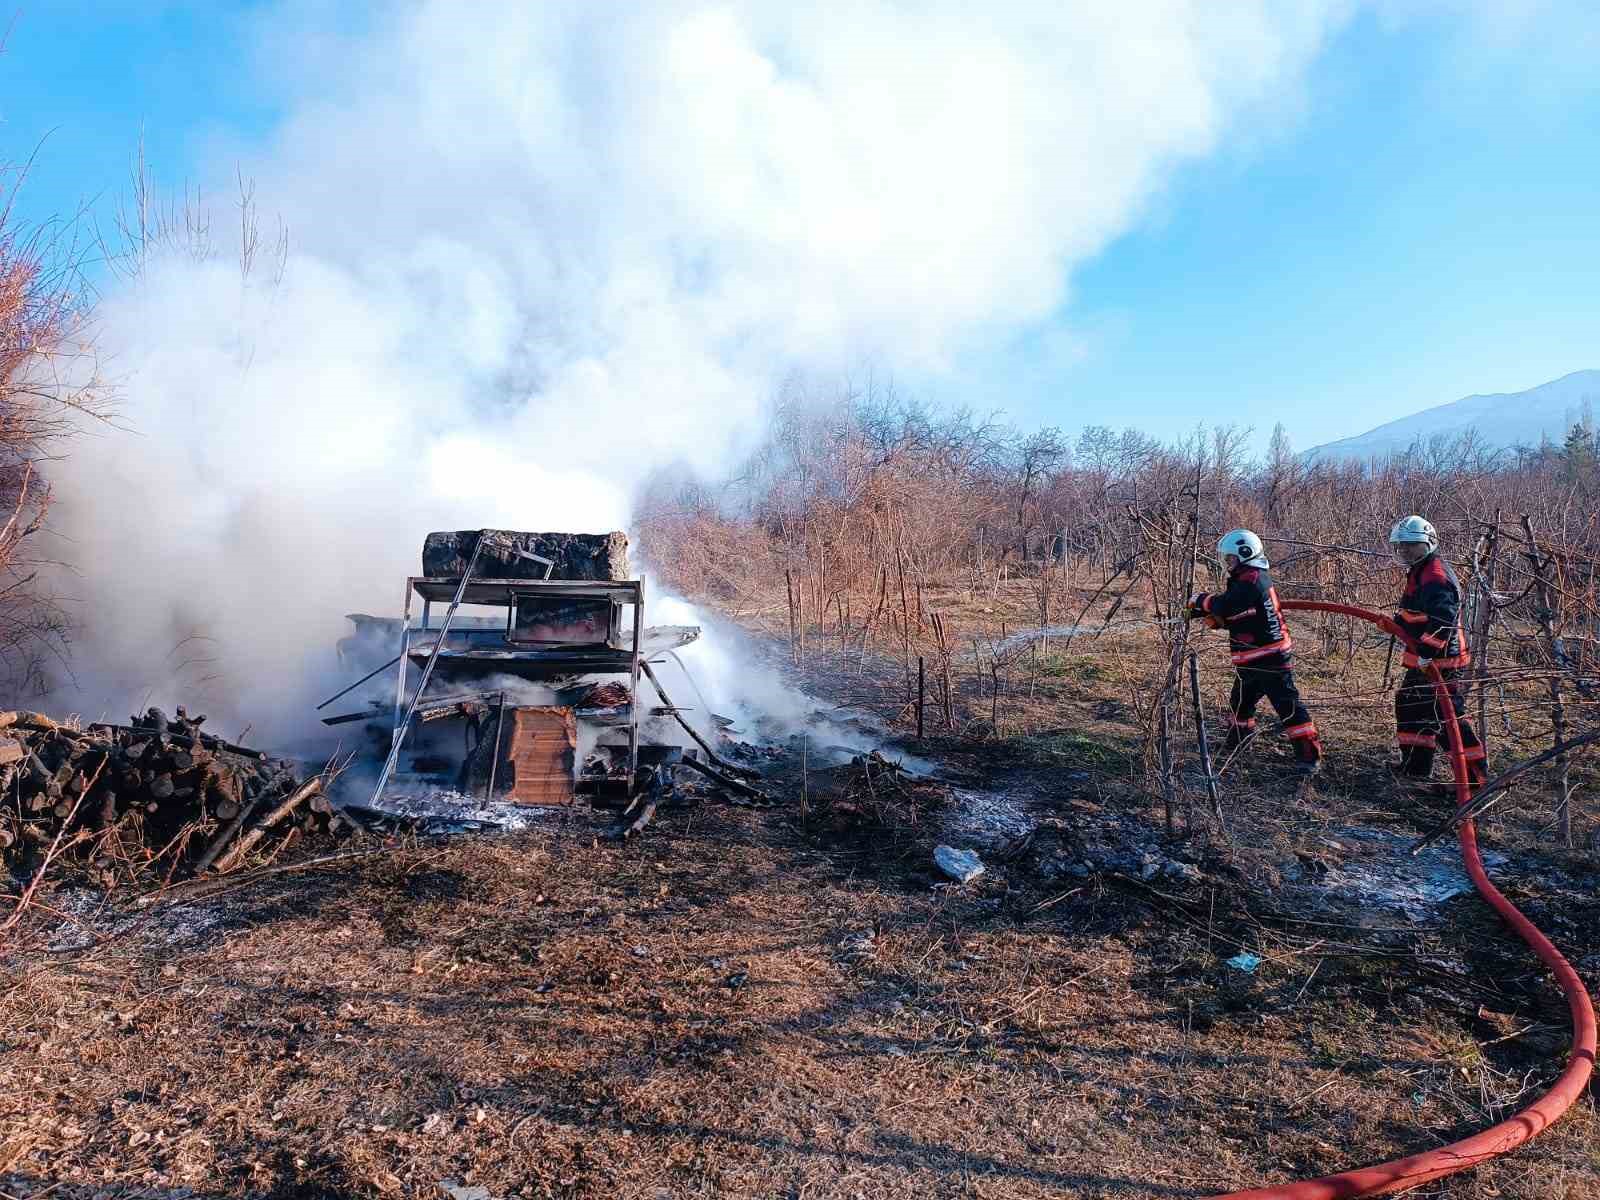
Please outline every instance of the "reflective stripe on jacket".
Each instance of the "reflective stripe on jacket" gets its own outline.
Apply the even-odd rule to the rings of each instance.
[[[1269,573],[1263,568],[1242,564],[1230,571],[1228,587],[1222,593],[1200,595],[1196,607],[1225,626],[1229,634],[1232,662],[1238,666],[1280,654],[1287,655],[1293,646]]]
[[[1460,621],[1461,595],[1460,584],[1451,566],[1435,551],[1409,568],[1396,621],[1420,646],[1420,652],[1408,649],[1401,658],[1405,667],[1417,667],[1422,658],[1428,658],[1441,667],[1461,667],[1469,664],[1470,658]]]

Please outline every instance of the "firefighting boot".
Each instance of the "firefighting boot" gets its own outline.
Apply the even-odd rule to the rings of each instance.
[[[1440,801],[1452,790],[1452,785],[1432,781],[1433,751],[1424,748],[1402,747],[1401,762],[1390,767],[1391,776],[1402,791],[1415,799],[1427,801]]]
[[[1295,740],[1295,767],[1298,773],[1308,778],[1316,775],[1321,771],[1323,754],[1320,739],[1314,736],[1309,738],[1303,738]]]
[[[1468,761],[1467,766],[1468,794],[1476,794],[1484,785],[1487,781],[1487,775],[1483,761]],[[1442,785],[1442,791],[1453,799],[1457,797],[1456,789],[1453,774],[1450,781]]]
[[[1399,765],[1393,769],[1395,776],[1402,782],[1425,783],[1431,779],[1434,756],[1434,751],[1431,747],[1417,746],[1402,746]]]

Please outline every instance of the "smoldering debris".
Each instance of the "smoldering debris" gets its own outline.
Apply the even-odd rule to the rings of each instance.
[[[901,843],[926,830],[931,820],[949,806],[954,791],[947,785],[908,771],[902,764],[874,751],[852,757],[847,763],[810,772],[806,782],[812,829],[839,837],[866,836],[877,842]]]
[[[98,886],[147,888],[204,873],[223,873],[270,861],[295,844],[330,840],[355,828],[328,802],[320,774],[305,775],[296,764],[214,737],[201,729],[205,719],[179,707],[172,718],[156,707],[122,725],[95,723],[85,726],[26,711],[0,712],[0,784],[6,801],[0,809],[0,853],[15,876],[31,878],[57,862]]]
[[[619,531],[603,534],[587,534],[484,529],[449,532],[431,532],[426,537],[421,558],[425,576],[460,578],[476,551],[478,555],[477,578],[599,580],[621,581],[629,579],[627,535]]]

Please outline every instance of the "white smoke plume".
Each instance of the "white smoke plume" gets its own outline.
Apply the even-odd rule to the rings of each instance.
[[[263,13],[257,27],[261,67],[287,113],[267,145],[217,162],[215,195],[240,171],[290,230],[281,283],[263,247],[247,279],[223,231],[237,216],[219,204],[208,251],[157,251],[134,281],[109,289],[100,321],[107,371],[120,382],[126,430],[100,430],[56,467],[56,524],[79,630],[59,702],[116,718],[140,704],[190,702],[229,734],[249,722],[264,741],[294,737],[309,724],[311,703],[339,685],[330,651],[350,610],[396,613],[427,529],[489,527],[597,531],[625,525],[630,487],[664,459],[713,469],[758,423],[777,376],[796,367],[826,371],[868,359],[920,379],[1058,309],[1074,268],[1131,224],[1176,165],[1211,151],[1234,123],[1282,104],[1344,4],[1162,0],[1109,4],[826,3],[433,3],[388,6],[376,27],[342,33],[324,6],[291,4]]]

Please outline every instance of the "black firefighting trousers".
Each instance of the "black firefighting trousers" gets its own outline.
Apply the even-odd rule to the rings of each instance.
[[[1432,680],[1419,668],[1408,668],[1395,697],[1397,737],[1401,755],[1401,771],[1405,776],[1426,779],[1430,775],[1436,750],[1449,751],[1448,735],[1442,728],[1444,714]],[[1470,777],[1475,784],[1486,779],[1484,747],[1466,718],[1463,687],[1455,681],[1460,671],[1454,668],[1439,668],[1446,683],[1456,716]]]
[[[1223,749],[1226,754],[1239,746],[1255,729],[1255,710],[1263,697],[1269,700],[1282,723],[1283,732],[1293,743],[1297,759],[1303,762],[1315,762],[1321,758],[1321,747],[1316,728],[1296,688],[1288,656],[1279,655],[1237,667],[1230,697],[1230,727]]]

